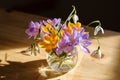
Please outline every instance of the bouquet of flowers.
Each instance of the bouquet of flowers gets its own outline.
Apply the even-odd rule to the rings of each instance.
[[[86,53],[90,53],[90,51],[87,47],[91,44],[91,41],[89,39],[89,32],[86,32],[84,28],[85,27],[82,27],[80,22],[78,21],[79,19],[77,15],[77,12],[75,6],[73,6],[73,10],[72,11],[64,23],[62,22],[60,18],[48,19],[46,21],[44,20],[40,20],[39,22],[35,22],[31,21],[29,25],[29,28],[25,31],[29,36],[29,38],[33,38],[33,43],[32,43],[30,48],[29,48],[31,52],[35,54],[40,52],[39,49],[41,48],[45,48],[46,52],[50,53],[48,54],[53,54],[60,58],[62,61],[60,62],[63,62],[63,57],[64,57],[64,61],[66,57],[70,57],[76,55],[77,53],[76,46],[80,48],[80,49]],[[102,29],[101,24],[99,24],[96,29],[95,31],[95,35]],[[98,20],[96,21],[94,21],[88,25],[88,26],[94,23],[100,23]],[[62,63],[60,63],[59,67],[60,67]],[[54,62],[53,60],[52,64]]]

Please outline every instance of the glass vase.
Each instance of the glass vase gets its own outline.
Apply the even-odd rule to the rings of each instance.
[[[64,56],[59,56],[54,53],[51,53],[47,55],[47,60],[48,64],[54,71],[59,72],[67,72],[71,70],[76,64],[78,59],[78,54],[77,53],[75,50],[76,54],[75,52],[74,55]],[[71,54],[70,52],[69,54]]]

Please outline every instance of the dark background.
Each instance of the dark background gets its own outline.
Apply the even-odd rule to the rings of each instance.
[[[77,14],[79,15],[80,21],[81,22],[85,25],[94,20],[100,20],[102,24],[102,27],[106,29],[112,30],[120,32],[120,16],[119,14],[120,8],[119,4],[120,6],[119,0],[0,0],[0,8],[2,8],[6,9],[6,11],[10,12],[14,10],[20,11],[24,12],[38,15],[50,18],[54,18],[54,17],[58,18],[62,18],[64,21],[72,10],[72,5],[75,5],[77,10]]]

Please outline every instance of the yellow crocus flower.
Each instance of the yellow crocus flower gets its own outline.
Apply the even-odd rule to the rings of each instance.
[[[39,41],[38,44],[39,47],[46,48],[44,49],[48,52],[51,52],[52,50],[52,49],[56,48],[56,45],[59,40],[59,38],[57,34],[57,32],[53,27],[50,31],[50,35],[49,33],[48,35],[44,37],[44,39]]]
[[[81,23],[79,22],[74,23],[68,22],[68,25],[64,30],[70,33],[71,34],[72,34],[72,30],[73,28],[77,28],[79,30],[81,27]]]

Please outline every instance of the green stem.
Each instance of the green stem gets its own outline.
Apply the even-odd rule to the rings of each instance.
[[[65,25],[67,22],[68,21],[70,20],[74,12],[75,15],[77,13],[75,8],[76,7],[72,5],[73,9],[71,13],[70,13],[68,17],[65,21],[63,25]],[[60,27],[60,29],[58,31],[58,35],[61,36],[60,34],[62,27]]]
[[[58,58],[58,55],[57,55],[55,50],[53,49],[51,56],[53,54],[57,56]]]
[[[36,52],[40,53],[38,48],[37,50],[36,47],[38,47],[36,42],[37,42],[38,39],[36,38],[39,36],[35,36],[37,37],[34,37],[33,42],[31,44],[30,51],[31,49],[31,54],[34,54],[36,56],[37,55]]]
[[[100,42],[98,38],[97,37],[98,46],[100,46]]]
[[[63,25],[65,25],[67,22],[68,21],[72,18],[73,13],[76,14],[77,13],[76,9],[74,5],[72,5],[73,9],[71,13],[70,13],[68,17],[65,21]],[[60,33],[62,28],[61,26],[58,32],[59,37],[60,35]]]
[[[90,22],[86,27],[90,26],[91,24],[98,23],[99,26],[101,26],[101,22],[99,20],[95,20],[95,21]]]
[[[65,55],[62,59],[61,57],[61,60],[58,66],[58,68],[60,68],[65,59]]]
[[[74,5],[72,5],[73,9],[71,13],[69,15],[64,24],[68,23],[66,22],[69,21],[71,18],[73,13],[77,14],[76,13],[76,10]]]
[[[58,66],[58,68],[60,68],[62,64],[63,60],[61,60]]]

